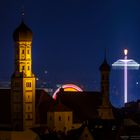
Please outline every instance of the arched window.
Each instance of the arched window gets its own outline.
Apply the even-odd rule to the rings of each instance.
[[[29,52],[31,51],[27,50],[27,54],[31,53]]]
[[[28,66],[28,70],[30,70],[30,66]]]
[[[22,54],[24,54],[24,50],[22,50]]]

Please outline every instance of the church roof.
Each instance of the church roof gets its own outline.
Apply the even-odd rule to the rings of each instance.
[[[101,96],[100,92],[89,92],[83,91],[85,92],[61,92],[61,94],[59,94],[58,98],[60,98],[61,102],[68,107],[74,111],[74,119],[76,122],[80,119],[81,121],[87,119],[94,119],[98,117],[98,113],[97,108],[98,110],[99,105],[101,105]],[[78,118],[76,117],[77,115],[78,117]]]
[[[76,132],[74,133],[72,129],[71,132],[72,136],[71,139],[77,138],[75,139],[77,140],[81,140],[85,138],[85,140],[114,140],[116,138],[118,130],[119,125],[118,124],[116,120],[102,120],[98,119],[96,120],[95,120],[91,122],[87,122],[83,123],[83,125],[79,128],[75,130]]]
[[[73,110],[71,109],[66,106],[62,104],[60,100],[56,100],[56,101],[51,102],[49,110],[49,112],[68,112]]]
[[[30,28],[22,21],[21,23],[16,29],[13,34],[13,37],[14,41],[31,41],[32,39],[32,32]]]

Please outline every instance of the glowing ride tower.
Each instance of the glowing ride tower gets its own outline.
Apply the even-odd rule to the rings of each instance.
[[[135,61],[132,59],[127,59],[128,50],[126,49],[124,49],[124,59],[120,59],[113,63],[112,66],[113,68],[118,69],[124,69],[124,103],[127,103],[128,101],[128,92],[127,83],[128,85],[127,80],[127,73],[128,69],[138,70],[140,65],[140,64],[139,64]]]

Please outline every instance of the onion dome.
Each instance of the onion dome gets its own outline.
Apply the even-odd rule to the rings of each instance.
[[[27,26],[23,21],[22,21],[20,25],[18,26],[20,27],[17,27],[13,34],[13,38],[15,42],[18,41],[31,41],[32,39],[32,32],[30,28],[28,27]]]
[[[99,71],[110,71],[110,69],[111,69],[109,64],[108,64],[106,59],[104,59],[104,61],[101,65],[99,69],[101,70]]]

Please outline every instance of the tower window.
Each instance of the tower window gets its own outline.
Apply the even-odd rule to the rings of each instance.
[[[31,87],[31,82],[27,82],[26,85],[26,87]]]
[[[24,70],[24,66],[22,66],[22,70]]]
[[[61,121],[61,116],[59,116],[59,121]]]
[[[22,54],[24,54],[24,50],[22,50]]]
[[[28,119],[30,119],[30,115],[28,113]]]
[[[28,110],[30,110],[30,106],[28,106]]]
[[[30,70],[30,66],[28,66],[28,70]]]
[[[27,54],[31,53],[29,52],[31,51],[27,50]]]
[[[25,120],[31,120],[32,118],[32,114],[31,113],[27,113],[25,118],[27,119]]]
[[[68,122],[70,120],[70,116],[68,116]]]

